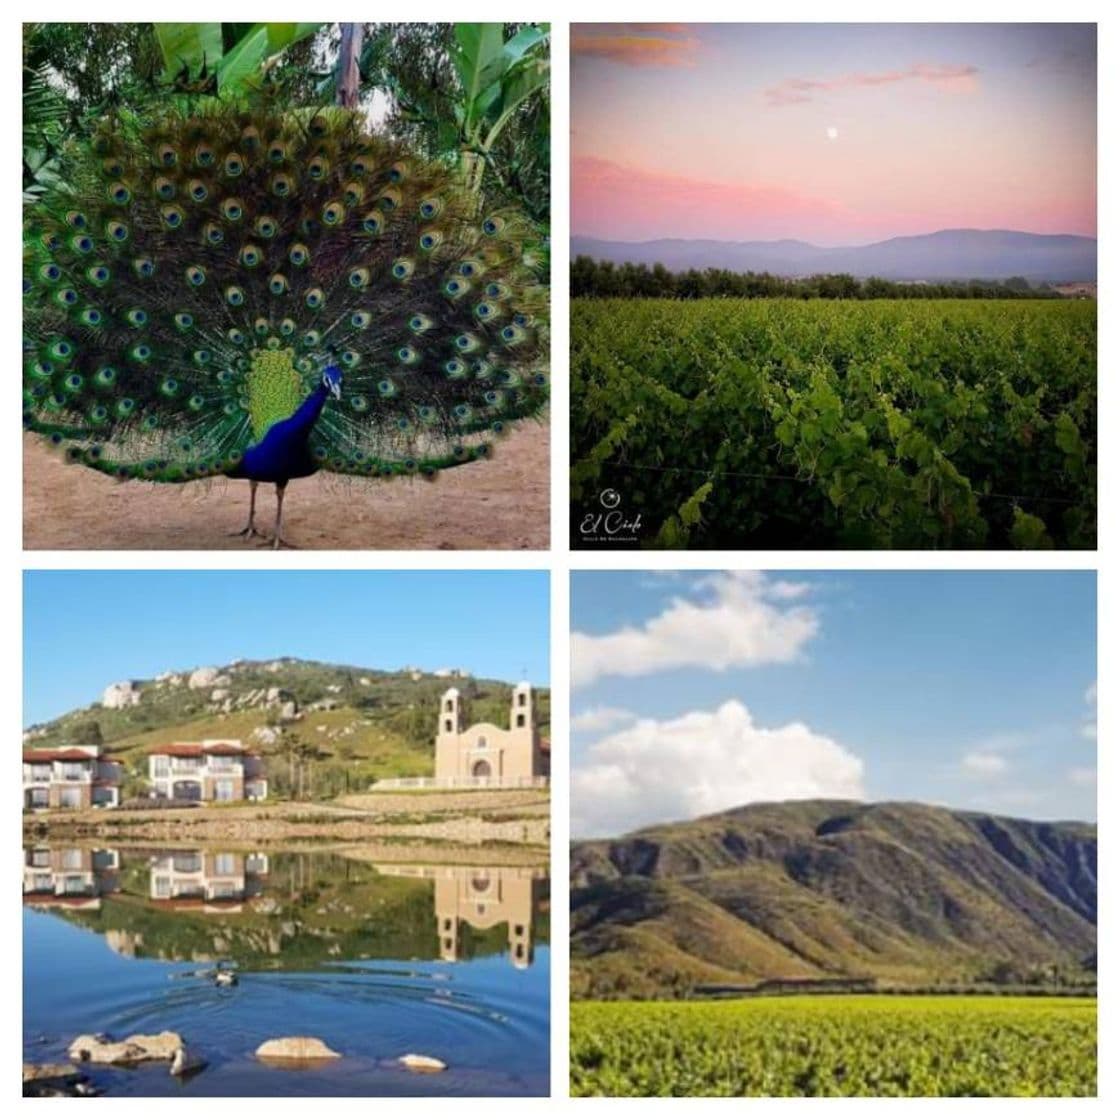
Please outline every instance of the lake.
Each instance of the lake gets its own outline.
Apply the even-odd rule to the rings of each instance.
[[[549,884],[546,868],[502,866],[500,853],[471,852],[476,864],[380,864],[337,851],[122,848],[43,845],[24,850],[24,1061],[65,1061],[68,1045],[78,1034],[103,1033],[113,1038],[172,1029],[209,1064],[188,1080],[172,1077],[163,1061],[135,1067],[85,1066],[96,1087],[109,1095],[180,1096],[547,1095],[549,1082]],[[262,1064],[253,1053],[268,1038],[295,1035],[318,1036],[343,1057],[315,1068],[279,1069]],[[395,1060],[405,1053],[432,1055],[449,1064],[442,1074],[413,1074]],[[217,986],[217,966],[235,971],[236,986]]]

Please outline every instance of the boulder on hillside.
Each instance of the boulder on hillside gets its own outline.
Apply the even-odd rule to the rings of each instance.
[[[141,698],[141,690],[131,681],[121,681],[110,685],[103,690],[102,703],[105,708],[112,709],[122,709],[139,705]]]

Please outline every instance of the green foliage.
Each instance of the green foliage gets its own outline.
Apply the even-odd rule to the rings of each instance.
[[[577,1096],[1096,1096],[1096,1000],[992,997],[796,996],[713,1003],[574,1003],[571,1012],[571,1092]]]
[[[580,546],[579,524],[598,494],[608,487],[619,491],[630,515],[641,513],[647,546],[927,548],[1094,547],[1096,539],[1096,304],[1091,302],[908,300],[865,302],[698,300],[694,301],[577,299],[572,302],[571,349],[572,544]]]

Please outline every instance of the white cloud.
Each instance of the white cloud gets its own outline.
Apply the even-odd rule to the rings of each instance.
[[[573,768],[571,780],[572,834],[576,837],[616,835],[643,825],[695,817],[752,802],[823,797],[864,799],[863,761],[842,745],[798,722],[775,728],[757,727],[745,705],[732,699],[713,712],[697,711],[664,721],[643,719],[600,740],[589,749],[585,762]]]
[[[575,731],[603,731],[611,727],[634,720],[636,718],[633,713],[625,709],[601,706],[587,709],[573,716],[571,720],[571,728]]]
[[[1097,682],[1094,680],[1084,693],[1084,700],[1087,705],[1095,705],[1097,701]]]
[[[1097,724],[1094,720],[1083,724],[1080,729],[1081,734],[1083,738],[1094,741],[1097,739]]]
[[[1007,760],[997,753],[970,752],[961,759],[961,767],[966,773],[977,776],[985,777],[1003,774],[1007,769]]]
[[[793,662],[819,630],[816,612],[805,605],[778,605],[803,596],[809,587],[783,581],[771,582],[760,572],[723,572],[707,574],[694,582],[689,596],[675,596],[658,616],[604,635],[573,632],[571,686],[579,687],[609,674],[632,677],[692,666],[720,672],[729,668]]]
[[[1095,786],[1097,779],[1097,771],[1095,767],[1078,767],[1070,770],[1068,775],[1069,779],[1073,784],[1081,786]]]

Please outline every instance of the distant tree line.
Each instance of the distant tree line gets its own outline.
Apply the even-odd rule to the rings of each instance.
[[[743,272],[712,268],[672,272],[660,263],[652,265],[598,261],[581,254],[571,265],[571,295],[589,297],[698,299],[711,297],[828,299],[1063,298],[1049,287],[1034,287],[1023,277],[1013,277],[1003,281],[976,280],[944,283],[904,283],[873,277],[861,280],[849,274],[824,274],[801,278],[788,278],[767,273]]]

